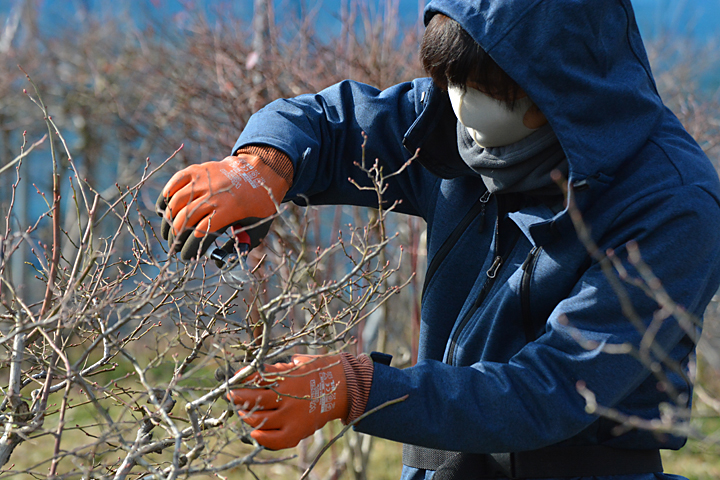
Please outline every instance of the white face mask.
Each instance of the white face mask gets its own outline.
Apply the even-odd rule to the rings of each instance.
[[[537,129],[529,129],[522,123],[525,114],[533,104],[529,97],[524,97],[516,101],[515,110],[510,110],[505,103],[489,96],[476,89],[468,87],[463,91],[462,87],[448,86],[448,92],[453,109],[458,119],[478,145],[484,148],[505,146],[519,141],[528,136]]]

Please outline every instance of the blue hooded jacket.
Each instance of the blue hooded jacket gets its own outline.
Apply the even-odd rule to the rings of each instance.
[[[430,448],[478,453],[517,452],[553,445],[604,445],[628,449],[681,448],[685,438],[641,429],[617,428],[618,423],[587,409],[579,385],[594,393],[598,405],[639,421],[660,418],[661,404],[685,409],[692,398],[687,366],[701,327],[660,310],[657,302],[640,287],[606,278],[602,263],[590,256],[575,232],[568,209],[556,210],[538,202],[497,218],[503,201],[500,195],[486,196],[483,182],[458,156],[455,119],[447,95],[424,78],[381,91],[352,81],[345,81],[316,94],[273,102],[252,117],[235,146],[267,145],[285,152],[295,165],[294,185],[285,199],[299,203],[375,205],[375,195],[356,189],[347,179],[368,183],[354,163],[360,159],[363,131],[368,135],[366,158],[379,158],[387,172],[396,170],[420,148],[421,163],[444,173],[441,179],[415,162],[393,181],[384,198],[389,204],[400,199],[399,211],[426,219],[428,232],[428,270],[424,289],[418,364],[402,370],[376,363],[367,410],[407,394],[408,400],[378,411],[357,424],[357,431]],[[612,249],[631,278],[640,275],[628,260],[627,242],[637,242],[643,260],[662,283],[652,286],[699,319],[720,283],[720,221],[718,176],[706,156],[662,102],[655,85],[629,0],[432,0],[426,8],[425,20],[439,12],[456,20],[521,87],[548,118],[569,162],[569,196],[582,214],[600,253]],[[433,473],[405,467],[402,478],[429,478]],[[670,475],[650,474],[621,477],[644,479],[674,478]]]

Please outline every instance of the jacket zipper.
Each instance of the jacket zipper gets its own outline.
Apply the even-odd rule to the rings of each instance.
[[[522,266],[523,274],[520,287],[521,307],[523,327],[527,344],[537,339],[531,313],[530,298],[530,282],[542,247],[536,246],[532,248]]]
[[[480,228],[480,232],[482,232],[486,205],[490,199],[491,193],[487,190],[467,213],[442,245],[431,262],[426,273],[422,291],[423,296],[430,281],[442,262],[474,219],[479,215],[481,217]]]
[[[462,319],[450,341],[450,347],[448,353],[448,364],[452,365],[454,362],[454,356],[456,349],[458,340],[460,335],[470,320],[477,311],[489,293],[496,279],[501,268],[504,263],[504,259],[500,252],[501,245],[500,240],[500,226],[501,220],[504,215],[502,211],[500,198],[498,198],[498,215],[495,226],[494,259],[490,267],[486,272],[486,278],[480,291],[472,306]],[[512,238],[506,250],[506,253],[511,253],[520,236],[519,233]]]

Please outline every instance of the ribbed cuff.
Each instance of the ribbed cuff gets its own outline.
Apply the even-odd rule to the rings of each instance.
[[[347,425],[354,421],[364,413],[370,393],[374,369],[373,362],[369,356],[363,354],[358,357],[343,352],[340,356],[346,380],[348,399],[348,415],[346,419],[341,419],[343,424]]]
[[[282,152],[272,147],[256,145],[250,145],[239,148],[234,155],[242,154],[253,155],[259,157],[265,165],[266,165],[287,182],[290,187],[293,182],[294,168],[292,162],[288,156]]]

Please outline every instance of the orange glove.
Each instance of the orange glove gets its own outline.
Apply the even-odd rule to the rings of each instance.
[[[287,180],[279,175],[256,155],[239,154],[217,162],[210,162],[190,166],[176,173],[164,187],[157,201],[156,209],[163,217],[161,232],[163,237],[176,252],[181,252],[181,258],[185,261],[203,254],[216,238],[232,225],[251,225],[276,213],[276,202],[280,203],[291,186]],[[251,241],[251,248],[255,247],[267,233],[272,222],[268,221],[248,231]]]
[[[276,450],[293,447],[330,421],[336,419],[347,419],[350,408],[346,377],[340,355],[324,356],[302,355],[293,355],[291,363],[281,363],[265,366],[262,378],[256,373],[248,379],[248,385],[255,384],[257,388],[244,388],[231,391],[228,398],[246,415],[242,420],[255,429],[250,435],[259,443],[272,450]],[[254,409],[258,409],[250,413],[246,413]]]

